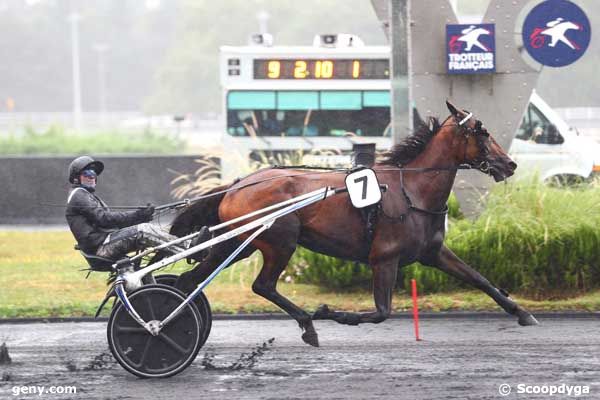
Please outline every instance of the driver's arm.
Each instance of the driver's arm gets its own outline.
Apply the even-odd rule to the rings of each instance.
[[[111,211],[103,208],[95,198],[88,192],[84,190],[79,190],[70,201],[69,206],[76,208],[80,214],[84,215],[89,222],[101,228],[123,228],[152,220],[152,214],[145,209],[139,209],[134,211],[122,212]]]

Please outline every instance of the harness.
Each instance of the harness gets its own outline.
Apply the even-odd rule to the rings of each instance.
[[[476,120],[474,127],[470,127],[466,124],[473,116],[472,112],[467,112],[468,114],[460,121],[454,116],[457,126],[463,130],[465,141],[465,149],[463,159],[466,162],[455,167],[418,167],[414,168],[408,167],[398,166],[400,173],[400,184],[401,192],[407,205],[408,211],[397,216],[391,216],[387,214],[381,202],[360,210],[366,225],[366,234],[369,250],[371,246],[380,211],[387,219],[394,221],[398,221],[402,223],[406,220],[408,213],[412,211],[435,216],[447,215],[449,209],[448,204],[445,204],[442,210],[428,210],[415,206],[405,188],[403,171],[427,172],[436,171],[453,171],[471,169],[476,169],[487,174],[490,172],[489,163],[484,159],[488,151],[484,141],[489,139],[489,134],[480,120]],[[470,136],[475,136],[479,150],[477,157],[472,160],[468,161],[467,156],[468,142]]]

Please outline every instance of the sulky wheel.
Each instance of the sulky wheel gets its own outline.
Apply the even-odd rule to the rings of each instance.
[[[113,355],[120,365],[128,371],[142,378],[159,378],[172,376],[182,371],[192,363],[200,350],[205,326],[198,310],[194,303],[187,304],[176,317],[165,326],[156,337],[151,334],[131,317],[121,302],[112,311],[108,322],[107,333],[109,347]],[[183,302],[185,297],[180,291],[169,286],[157,284],[144,286],[128,295],[130,302],[141,317],[147,322],[154,320],[161,321]]]
[[[205,334],[201,341],[201,346],[203,346],[210,334],[212,326],[212,314],[209,301],[202,292],[194,301],[205,325],[204,332]],[[178,278],[178,275],[172,274],[162,274],[154,277],[157,284],[162,284],[170,286],[174,286]]]

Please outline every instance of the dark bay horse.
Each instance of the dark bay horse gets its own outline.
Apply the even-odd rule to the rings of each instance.
[[[265,262],[252,287],[254,292],[276,304],[298,322],[303,332],[302,339],[310,345],[318,346],[318,337],[312,321],[316,319],[331,319],[343,324],[380,323],[390,316],[392,295],[398,269],[416,261],[443,271],[485,292],[508,313],[516,316],[520,325],[534,325],[538,323],[530,313],[515,303],[505,291],[497,288],[444,245],[446,206],[459,166],[466,164],[492,176],[497,182],[513,175],[516,165],[477,119],[447,102],[451,115],[441,123],[431,117],[428,124],[423,122],[413,135],[391,149],[373,167],[380,183],[388,185],[388,191],[384,192],[381,207],[376,216],[376,227],[370,243],[367,239],[365,225],[361,212],[352,206],[347,194],[340,194],[314,204],[279,219],[238,256],[237,261],[260,249]],[[367,263],[372,269],[372,281],[376,311],[367,313],[336,312],[323,305],[311,316],[279,293],[276,287],[280,275],[286,267],[298,244],[316,252],[345,259]],[[326,186],[339,187],[344,185],[345,173],[327,173],[302,170],[266,168],[231,185],[215,188],[213,193],[228,188],[241,188],[194,203],[175,218],[171,232],[181,236],[203,225],[212,225],[238,217],[258,209]],[[189,293],[214,270],[249,233],[235,240],[230,240],[212,248],[208,256],[193,269],[180,276],[176,286]]]

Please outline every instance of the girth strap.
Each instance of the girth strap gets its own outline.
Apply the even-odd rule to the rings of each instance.
[[[381,203],[377,203],[372,205],[359,209],[361,213],[362,218],[365,223],[365,229],[366,239],[368,247],[368,253],[370,253],[371,248],[374,237],[377,222],[380,208],[381,208]]]

